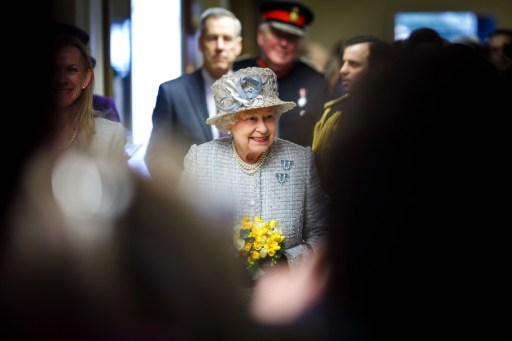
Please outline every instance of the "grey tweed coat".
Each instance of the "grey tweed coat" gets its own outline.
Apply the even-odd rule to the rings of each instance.
[[[296,270],[297,266],[304,261],[311,251],[316,249],[326,235],[326,206],[314,161],[314,155],[310,147],[304,147],[288,141],[276,138],[263,165],[256,173],[249,175],[243,172],[238,165],[231,146],[233,137],[229,136],[198,145],[192,145],[185,157],[183,170],[178,187],[182,190],[190,189],[189,185],[198,186],[200,190],[210,195],[214,194],[217,199],[227,200],[234,214],[233,221],[237,221],[244,215],[251,217],[258,215],[264,220],[276,219],[285,238],[285,253],[291,271]],[[194,195],[203,195],[196,191]]]

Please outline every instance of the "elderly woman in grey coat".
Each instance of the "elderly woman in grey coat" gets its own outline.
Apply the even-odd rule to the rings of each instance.
[[[185,157],[183,170],[178,187],[193,195],[195,199],[204,202],[200,207],[212,209],[210,205],[204,205],[205,199],[215,195],[215,204],[228,203],[235,222],[245,216],[258,216],[265,220],[275,220],[285,238],[285,250],[284,255],[291,272],[295,271],[321,243],[325,236],[326,226],[325,202],[315,165],[313,152],[310,147],[304,147],[276,137],[277,122],[281,114],[295,107],[295,103],[282,101],[278,98],[276,74],[268,68],[250,67],[223,76],[212,85],[212,91],[218,111],[217,115],[206,120],[206,124],[214,124],[218,129],[229,133],[228,135],[200,145],[192,145]],[[190,185],[198,186],[191,190]]]

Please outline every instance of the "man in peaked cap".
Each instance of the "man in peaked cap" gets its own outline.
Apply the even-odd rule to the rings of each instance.
[[[297,2],[279,1],[268,1],[261,4],[260,11],[262,16],[262,20],[268,22],[273,28],[293,34],[302,37],[305,32],[305,27],[313,21],[314,16],[310,9],[303,5]]]
[[[322,74],[298,59],[299,46],[306,33],[306,27],[314,21],[314,14],[309,8],[300,2],[292,1],[264,1],[259,8],[261,19],[257,34],[257,40],[260,50],[259,56],[238,60],[234,65],[233,70],[254,66],[271,68],[278,76],[278,87],[279,95],[283,100],[296,102],[297,106],[281,117],[277,131],[279,137],[304,146],[311,146],[313,137],[314,126],[322,113],[323,103],[327,100],[328,86],[326,79]]]

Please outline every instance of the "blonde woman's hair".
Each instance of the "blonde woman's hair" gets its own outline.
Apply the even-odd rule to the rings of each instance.
[[[83,90],[78,98],[72,106],[75,115],[72,121],[73,126],[79,130],[81,136],[85,137],[88,142],[95,132],[94,118],[100,114],[93,109],[93,97],[95,80],[91,55],[87,47],[77,38],[63,34],[55,38],[54,45],[54,52],[65,47],[76,47],[80,52],[82,68],[84,75],[90,68],[91,72],[91,79],[87,87]]]

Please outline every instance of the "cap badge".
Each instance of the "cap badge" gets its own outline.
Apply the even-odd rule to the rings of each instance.
[[[298,21],[299,17],[299,8],[295,6],[294,6],[291,11],[289,15],[289,18],[290,22],[294,22]]]
[[[245,106],[249,108],[261,105],[263,98],[260,94],[263,83],[261,79],[258,75],[247,75],[240,78],[236,84],[230,78],[226,82],[226,87],[230,95],[220,99],[218,107],[220,111],[227,112],[232,112],[238,109],[242,106]]]

